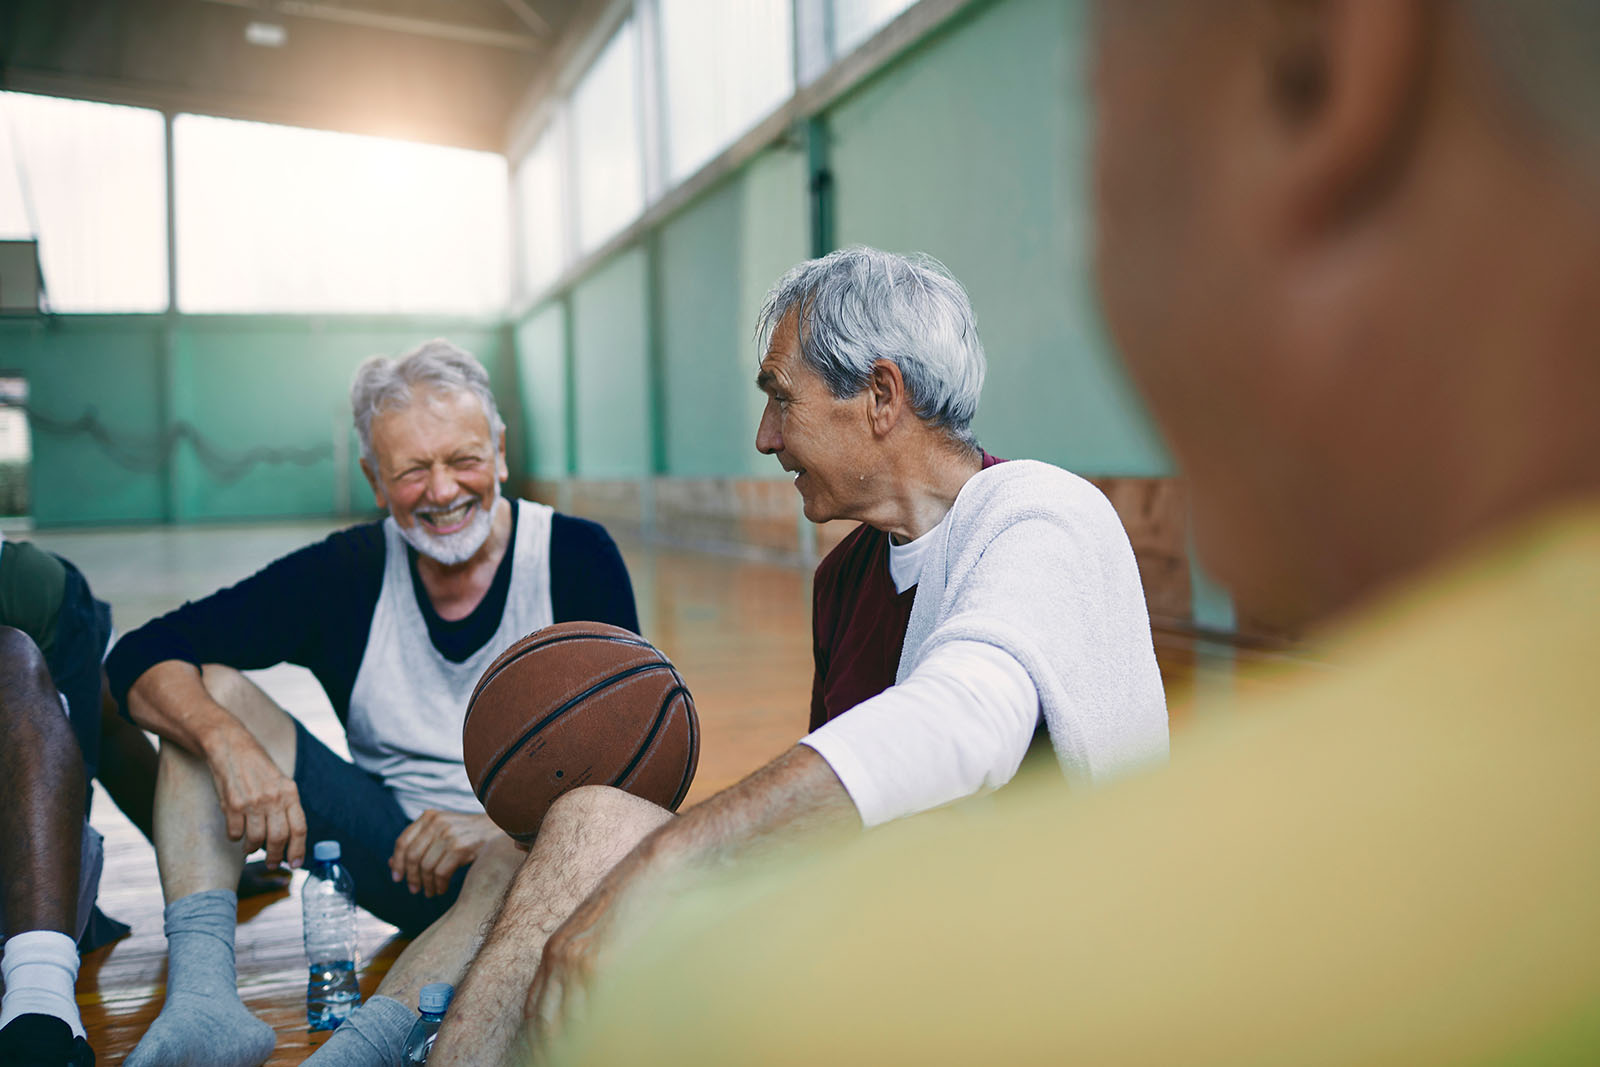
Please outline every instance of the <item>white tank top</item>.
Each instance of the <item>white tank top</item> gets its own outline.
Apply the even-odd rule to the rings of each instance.
[[[429,807],[450,811],[483,812],[465,772],[461,737],[466,705],[478,680],[496,656],[517,639],[554,621],[548,572],[552,508],[530,501],[511,501],[518,510],[509,593],[500,622],[492,638],[461,664],[448,661],[433,646],[414,590],[404,542],[392,517],[384,520],[385,564],[383,583],[349,705],[347,739],[354,764],[380,776],[413,820]]]

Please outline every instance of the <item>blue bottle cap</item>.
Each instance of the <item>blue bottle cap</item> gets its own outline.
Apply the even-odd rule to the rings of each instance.
[[[432,983],[422,987],[419,994],[419,1011],[424,1013],[439,1014],[447,1010],[453,996],[453,986],[449,983]]]
[[[339,841],[321,841],[315,843],[313,849],[313,857],[315,861],[323,862],[336,861],[341,858],[341,849]]]

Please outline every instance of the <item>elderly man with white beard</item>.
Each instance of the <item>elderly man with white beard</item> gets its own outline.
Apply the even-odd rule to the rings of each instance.
[[[318,1064],[397,1062],[421,984],[459,979],[522,855],[488,818],[473,794],[462,763],[461,725],[471,689],[492,659],[518,637],[554,622],[589,619],[638,630],[631,584],[615,545],[601,526],[499,495],[506,471],[504,429],[484,370],[471,355],[436,340],[397,360],[374,356],[359,367],[350,393],[364,471],[388,518],[342,531],[274,562],[252,577],[150,622],[121,640],[107,663],[114,693],[136,723],[162,737],[154,836],[166,906],[170,977],[163,1010],[127,1063],[246,1067],[264,1062],[274,1047],[274,1031],[247,1011],[238,997],[233,945],[238,875],[248,852],[264,847],[269,863],[301,864],[309,841],[338,840],[361,906],[415,938],[371,997],[312,1058]],[[285,662],[308,667],[322,685],[347,732],[353,763],[336,756],[240,672]]]

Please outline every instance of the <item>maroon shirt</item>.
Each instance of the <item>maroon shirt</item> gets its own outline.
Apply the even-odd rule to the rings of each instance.
[[[917,587],[897,593],[889,568],[889,534],[863,524],[841,541],[822,561],[815,572],[813,600],[814,677],[809,730],[814,730],[851,708],[893,686]],[[1004,461],[983,453],[982,470]]]

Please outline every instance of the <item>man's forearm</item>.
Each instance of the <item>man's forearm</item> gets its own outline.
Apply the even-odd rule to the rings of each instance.
[[[619,878],[642,872],[629,869],[642,868],[664,874],[691,867],[714,866],[732,862],[749,853],[777,848],[822,831],[860,827],[859,817],[850,796],[827,762],[811,748],[798,744],[740,782],[705,801],[655,831],[615,870]]]
[[[170,660],[151,666],[129,689],[128,712],[137,725],[179,745],[191,754],[205,758],[220,738],[244,729],[235,717],[212,698],[206,689],[198,668],[184,661]]]

